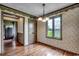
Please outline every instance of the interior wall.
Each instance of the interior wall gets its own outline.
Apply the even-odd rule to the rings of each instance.
[[[25,33],[24,38],[25,38],[24,41],[24,46],[28,45],[28,18],[30,17],[25,17],[24,25],[25,23],[24,28],[25,28],[24,31],[24,35]]]
[[[46,23],[45,23],[38,21],[37,24],[37,41],[40,42],[50,45],[56,47],[66,50],[71,52],[78,53],[79,55],[79,8],[73,8],[75,9],[71,9],[65,12],[62,12],[62,40],[53,39],[47,38],[46,37]],[[56,15],[56,14],[55,13],[55,15]],[[53,15],[52,14],[52,16],[53,16]]]
[[[25,18],[22,18],[18,19],[18,41],[25,46],[28,45],[28,18],[30,17],[25,16]],[[24,21],[23,22],[23,20],[24,20]],[[23,28],[24,28],[24,29],[23,30]],[[24,33],[23,34],[23,32],[24,32]]]
[[[22,44],[24,44],[24,40],[23,35],[24,37],[23,29],[24,31],[23,26],[23,21],[24,19],[23,18],[19,18],[17,22],[18,27],[17,25],[17,27],[18,31],[17,29],[18,33],[17,35],[18,37],[18,41]]]
[[[4,37],[4,33],[2,33],[3,31],[3,23],[1,15],[2,13],[0,8],[0,54],[3,53],[4,53],[4,45],[3,41]]]
[[[23,33],[23,18],[19,18],[21,19],[18,19],[18,33]]]
[[[1,9],[0,12],[0,54],[2,49],[1,46],[2,46],[1,41],[2,40],[1,37]]]

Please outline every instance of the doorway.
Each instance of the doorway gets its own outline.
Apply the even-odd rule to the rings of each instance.
[[[29,19],[28,22],[28,28],[29,32],[28,30],[28,36],[29,38],[28,43],[31,44],[36,43],[37,35],[36,37],[37,33],[36,35],[37,32],[36,29],[37,25],[36,27],[37,23],[36,25],[36,20],[33,20]]]
[[[13,21],[4,20],[3,22],[4,34],[4,50],[5,50],[9,47],[13,47],[13,49],[16,45],[15,42],[16,44],[17,32],[16,28],[18,28],[16,26],[17,22]]]
[[[16,14],[5,13],[7,12],[2,12],[2,29],[3,29],[2,33],[4,34],[3,37],[4,51],[4,53],[7,53],[10,49],[12,51],[16,49],[17,46],[21,47],[19,46],[24,46],[24,17],[15,15]],[[14,54],[14,53],[13,52],[13,54]]]

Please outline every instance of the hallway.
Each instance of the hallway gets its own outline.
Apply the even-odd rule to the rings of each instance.
[[[17,44],[17,47],[15,48],[10,46],[12,45],[8,44],[8,49],[6,46],[6,50],[4,55],[7,56],[74,56],[76,54],[72,54],[58,49],[49,47],[49,46],[41,44],[42,43],[38,43],[36,44],[32,44],[28,46],[24,47],[21,45]]]

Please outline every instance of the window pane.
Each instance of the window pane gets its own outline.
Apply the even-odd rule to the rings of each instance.
[[[54,36],[55,38],[59,38],[60,40],[61,36],[61,17],[58,17],[54,18]]]
[[[47,21],[47,37],[52,37],[53,35],[52,29],[53,31],[52,24],[52,19],[51,19]]]

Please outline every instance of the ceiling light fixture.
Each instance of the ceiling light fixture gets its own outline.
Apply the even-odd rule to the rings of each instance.
[[[39,21],[45,22],[49,20],[49,18],[47,17],[45,17],[45,4],[42,4],[43,8],[43,15],[42,16],[38,18],[38,22]]]

